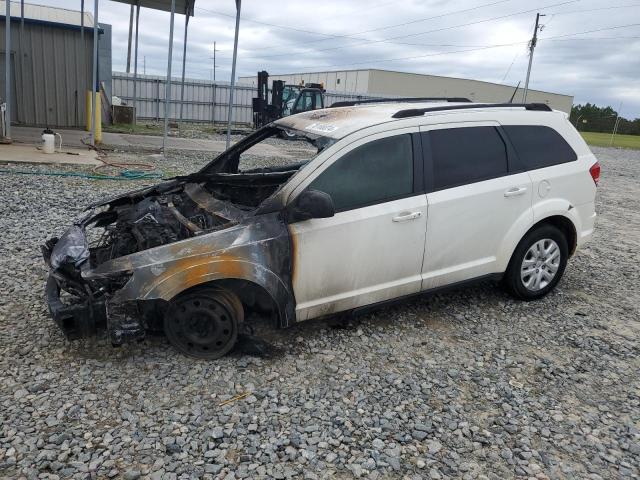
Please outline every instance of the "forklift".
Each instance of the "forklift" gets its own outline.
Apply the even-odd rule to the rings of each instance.
[[[325,90],[322,84],[311,83],[298,85],[287,85],[281,80],[274,80],[271,89],[271,104],[268,103],[268,85],[269,73],[261,70],[258,74],[258,96],[252,101],[254,125],[256,129],[264,126],[277,119],[302,112],[324,108],[324,94]]]

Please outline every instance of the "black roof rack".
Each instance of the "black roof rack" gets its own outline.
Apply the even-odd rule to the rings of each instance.
[[[425,115],[423,114],[430,112],[454,110],[469,109],[496,108],[501,108],[522,107],[527,110],[538,111],[553,111],[548,105],[541,103],[517,103],[479,104],[475,103],[468,105],[460,105],[429,107],[424,108],[400,110],[391,116],[394,118],[406,118]]]
[[[406,97],[404,98],[391,98],[371,99],[365,100],[343,101],[333,103],[329,108],[355,106],[355,105],[377,103],[404,103],[426,101],[434,101],[453,102],[468,103],[472,100],[462,97]]]

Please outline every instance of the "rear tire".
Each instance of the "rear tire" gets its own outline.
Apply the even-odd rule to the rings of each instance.
[[[242,305],[237,296],[230,291],[213,287],[204,287],[189,291],[180,295],[172,301],[169,308],[164,316],[164,331],[170,343],[183,354],[191,357],[210,360],[220,358],[231,350],[236,343],[239,325],[243,320],[244,315]]]
[[[543,224],[527,233],[516,247],[504,276],[503,282],[508,292],[516,298],[527,301],[538,299],[543,297],[553,290],[563,275],[569,254],[567,240],[563,232],[551,224]]]

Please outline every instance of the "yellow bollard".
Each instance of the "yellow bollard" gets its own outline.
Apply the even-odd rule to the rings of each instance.
[[[101,97],[100,92],[96,92],[96,110],[95,119],[96,121],[95,138],[96,143],[101,143],[102,139],[101,111]],[[91,92],[89,89],[86,93],[86,131],[91,131],[91,126],[92,118],[91,111],[92,109]]]

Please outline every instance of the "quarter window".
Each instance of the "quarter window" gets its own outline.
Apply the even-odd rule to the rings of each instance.
[[[506,148],[502,138],[495,127],[487,126],[469,127],[433,130],[429,132],[433,164],[433,183],[435,191],[507,175],[508,169]]]
[[[413,157],[411,134],[404,134],[372,141],[345,154],[323,172],[309,185],[308,189],[319,190],[327,193],[332,197],[336,211],[348,210],[408,196],[413,193]]]
[[[574,161],[578,158],[575,152],[571,147],[557,131],[547,126],[518,125],[516,126],[503,126],[503,127],[515,149],[521,164],[521,170],[532,170]]]

